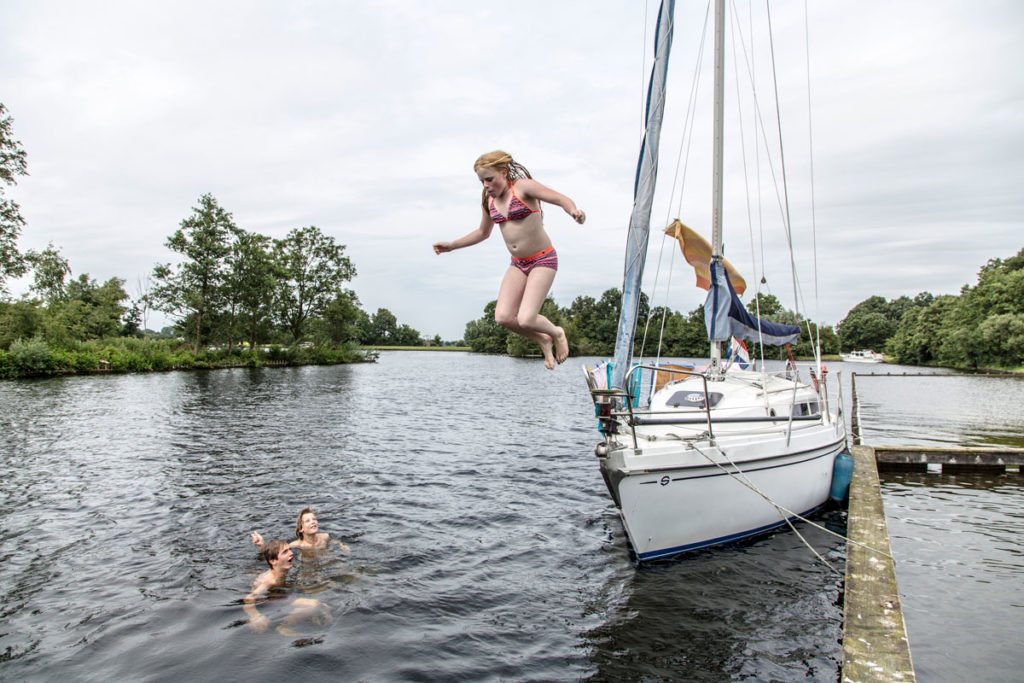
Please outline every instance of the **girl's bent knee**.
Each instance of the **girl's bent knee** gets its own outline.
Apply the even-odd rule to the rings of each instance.
[[[539,316],[533,315],[528,316],[526,315],[520,315],[517,319],[518,325],[522,328],[530,330],[537,330],[539,325]]]

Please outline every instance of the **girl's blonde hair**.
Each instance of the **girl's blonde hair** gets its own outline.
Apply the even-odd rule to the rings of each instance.
[[[490,168],[495,169],[502,173],[510,185],[516,180],[523,178],[532,178],[528,170],[505,152],[500,150],[496,150],[480,156],[473,165],[474,171],[478,171],[482,168]],[[489,209],[488,196],[486,190],[482,190],[482,204],[485,209]]]

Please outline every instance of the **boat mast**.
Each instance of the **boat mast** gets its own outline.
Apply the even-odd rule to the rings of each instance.
[[[634,204],[629,224],[626,247],[622,298],[610,388],[625,389],[626,376],[632,365],[632,353],[638,314],[642,278],[649,237],[650,219],[657,173],[660,135],[665,103],[667,68],[673,33],[674,0],[662,0],[655,38],[655,52],[647,95],[645,130],[639,156],[634,189]]]
[[[724,106],[725,4],[724,0],[716,0],[715,7],[714,102],[713,155],[712,238],[712,259],[717,259],[720,264],[723,257],[722,210],[723,200],[723,152]],[[712,341],[710,352],[711,367],[710,372],[712,377],[721,377],[721,342]]]

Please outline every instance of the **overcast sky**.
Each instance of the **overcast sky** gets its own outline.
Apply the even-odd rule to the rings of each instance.
[[[437,257],[430,244],[462,236],[480,221],[479,186],[471,166],[480,153],[500,148],[512,153],[542,182],[572,197],[589,217],[584,227],[550,206],[544,222],[561,257],[552,295],[560,305],[619,286],[641,125],[641,104],[657,3],[640,0],[523,0],[513,5],[475,0],[322,2],[71,2],[4,0],[0,5],[0,99],[14,118],[14,134],[28,153],[29,175],[7,194],[20,203],[25,221],[21,250],[59,246],[74,271],[103,281],[117,275],[134,296],[154,264],[175,259],[164,243],[205,193],[212,193],[241,228],[279,238],[295,228],[313,224],[344,245],[359,274],[351,285],[370,314],[382,306],[425,335],[457,340],[494,297],[509,258],[497,230],[486,243]],[[782,98],[783,116],[804,126],[785,146],[792,180],[807,180],[810,139],[813,155],[818,295],[814,297],[808,189],[791,189],[794,239],[806,303],[800,309],[826,324],[837,324],[851,307],[867,297],[957,293],[989,258],[1012,256],[1024,240],[1024,2],[861,1],[809,3],[812,138],[808,137],[803,2],[771,3],[781,86],[801,94]],[[661,174],[672,183],[705,3],[678,1]],[[775,247],[750,246],[747,210],[726,207],[726,253],[752,284],[764,270],[770,291],[793,309],[788,255]],[[681,219],[708,235],[707,165],[699,155],[688,167]],[[672,295],[654,300],[686,312],[701,304],[704,294],[676,269]],[[665,219],[675,218],[674,201],[660,193],[654,209],[648,275],[654,277]],[[730,162],[727,199],[743,191],[742,163]],[[705,145],[711,129],[701,113],[695,123],[694,146]]]

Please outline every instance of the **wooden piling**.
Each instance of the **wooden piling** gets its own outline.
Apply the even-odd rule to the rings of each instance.
[[[846,683],[908,681],[916,681],[900,601],[875,460],[874,448],[853,445],[854,469],[850,491],[846,576],[845,581],[842,680]]]

